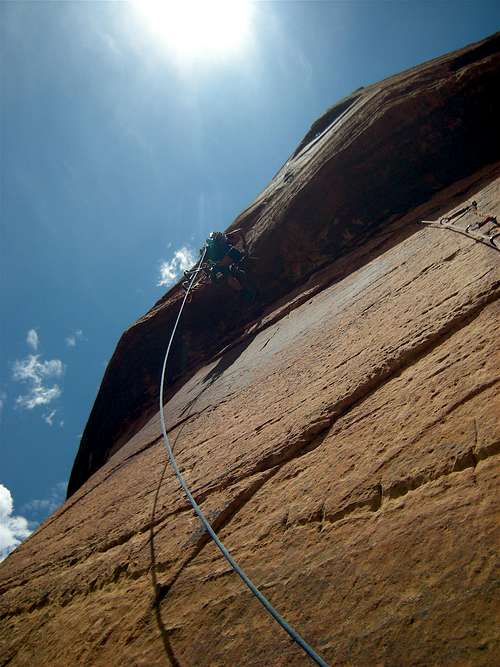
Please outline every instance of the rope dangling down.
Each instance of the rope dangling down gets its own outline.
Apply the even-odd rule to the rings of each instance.
[[[185,294],[169,340],[163,363],[160,386],[160,419],[163,438],[170,462],[180,484],[186,496],[205,529],[229,564],[268,612],[288,634],[319,667],[328,667],[328,665],[282,617],[274,608],[269,601],[252,582],[242,569],[238,565],[232,557],[230,553],[218,537],[189,490],[176,462],[169,440],[166,429],[163,401],[165,375],[168,358],[179,322],[190,291],[198,273],[194,272]],[[207,252],[205,247],[198,265],[200,268]]]

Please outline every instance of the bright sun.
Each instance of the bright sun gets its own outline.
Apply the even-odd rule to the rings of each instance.
[[[244,0],[134,0],[133,4],[150,28],[163,43],[181,59],[190,59],[213,55],[234,53],[242,48],[250,35],[252,3]]]

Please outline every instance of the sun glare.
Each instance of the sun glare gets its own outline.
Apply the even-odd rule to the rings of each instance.
[[[252,7],[251,2],[240,0],[134,0],[133,4],[148,27],[177,57],[185,60],[207,56],[235,53],[243,48],[249,37],[250,32]]]

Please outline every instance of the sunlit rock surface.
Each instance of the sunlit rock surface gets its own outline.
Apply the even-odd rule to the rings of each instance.
[[[196,293],[186,313],[170,379],[167,421],[178,462],[192,491],[238,561],[280,611],[331,665],[496,665],[500,651],[498,636],[499,459],[500,439],[498,384],[500,377],[499,329],[500,252],[452,230],[421,226],[417,221],[449,215],[474,199],[478,203],[461,218],[461,229],[500,212],[500,140],[493,95],[499,79],[499,38],[494,38],[354,93],[321,118],[269,186],[234,224],[245,229],[261,294],[259,303],[247,311],[225,291],[207,288]],[[305,665],[309,660],[268,617],[212,545],[179,490],[161,443],[156,402],[162,351],[181,295],[176,287],[123,335],[100,389],[73,472],[70,498],[66,504],[0,566],[0,665],[274,665]]]

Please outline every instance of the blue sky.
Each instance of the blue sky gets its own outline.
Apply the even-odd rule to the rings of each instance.
[[[257,196],[300,141],[312,122],[331,105],[357,88],[487,36],[500,28],[500,5],[497,1],[451,2],[273,2],[253,4],[244,44],[236,51],[191,54],[187,36],[184,57],[171,50],[131,4],[106,2],[2,2],[0,6],[1,203],[0,456],[0,558],[60,504],[77,447],[106,365],[123,330],[153,304],[168,287],[164,282],[195,252],[212,229],[223,229]]]

